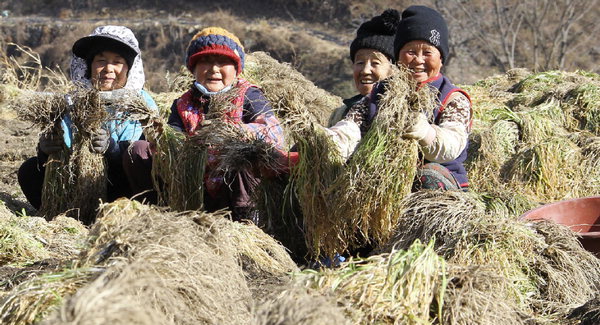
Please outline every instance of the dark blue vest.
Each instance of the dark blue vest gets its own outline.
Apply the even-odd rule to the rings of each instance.
[[[437,93],[438,105],[433,112],[434,124],[438,125],[442,110],[451,94],[457,91],[462,93],[469,98],[468,94],[459,88],[452,84],[450,80],[439,73],[438,77],[428,82],[427,85]],[[467,143],[465,147],[458,157],[454,160],[446,163],[441,163],[441,165],[447,168],[454,176],[462,187],[468,187],[468,181],[466,169],[465,169],[463,164],[467,157],[467,151],[469,143],[467,139]],[[374,88],[370,95],[370,102],[368,115],[366,122],[369,126],[377,114],[378,108],[378,96],[384,92],[385,84],[380,81]],[[426,159],[424,163],[430,163]]]

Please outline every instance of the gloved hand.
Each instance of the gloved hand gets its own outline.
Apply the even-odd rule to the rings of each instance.
[[[63,141],[62,136],[53,132],[45,133],[40,136],[38,145],[40,150],[44,153],[48,155],[55,153],[59,151],[63,148]]]
[[[414,120],[414,124],[405,131],[402,138],[409,139],[413,139],[418,141],[422,146],[426,146],[431,144],[435,140],[436,132],[429,122],[426,116],[422,113],[415,113]]]
[[[110,136],[109,135],[108,131],[102,128],[99,128],[92,133],[92,148],[94,152],[102,154],[108,149]]]

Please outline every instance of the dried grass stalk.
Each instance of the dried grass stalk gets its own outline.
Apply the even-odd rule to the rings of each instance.
[[[153,157],[152,171],[155,187],[159,195],[160,202],[176,211],[197,210],[203,208],[204,198],[204,179],[207,156],[206,146],[169,127],[165,127],[163,132],[155,139],[156,151]]]
[[[403,209],[398,219],[394,234],[388,242],[381,246],[380,251],[389,252],[395,249],[407,249],[415,241],[428,242],[434,240],[436,251],[443,256],[451,257],[464,232],[473,220],[484,214],[485,210],[481,203],[471,194],[459,191],[444,191],[422,190],[409,195],[401,202]]]
[[[0,321],[3,324],[33,324],[37,323],[49,315],[61,305],[63,298],[72,294],[82,287],[92,279],[98,276],[102,270],[101,269],[87,268],[81,269],[75,268],[73,269],[66,269],[62,272],[45,274],[24,282],[19,285],[3,296],[0,302]]]

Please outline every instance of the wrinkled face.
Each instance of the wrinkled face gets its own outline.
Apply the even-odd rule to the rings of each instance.
[[[127,82],[128,66],[126,61],[120,54],[110,51],[104,51],[94,56],[91,66],[91,80],[92,84],[102,91],[108,91],[123,88]]]
[[[382,53],[376,50],[363,48],[357,51],[354,58],[353,69],[353,77],[356,89],[358,90],[361,95],[366,95],[370,93],[375,83],[390,76],[392,72],[392,64],[388,58]]]
[[[197,61],[193,71],[196,81],[202,85],[208,90],[212,92],[216,92],[221,90],[233,83],[237,75],[235,66],[236,62],[226,56],[218,55],[202,55]]]
[[[401,49],[400,48],[398,62],[408,68],[412,73],[412,78],[418,82],[423,82],[438,75],[442,67],[442,60],[440,51],[434,46],[428,42],[421,40],[417,40],[406,43]]]

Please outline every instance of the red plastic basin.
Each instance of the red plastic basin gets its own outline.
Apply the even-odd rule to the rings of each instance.
[[[594,196],[567,200],[551,203],[526,212],[519,218],[522,220],[538,220],[542,219],[551,220],[559,224],[565,225],[574,231],[580,234],[580,240],[584,248],[592,252],[600,258],[600,196]]]

